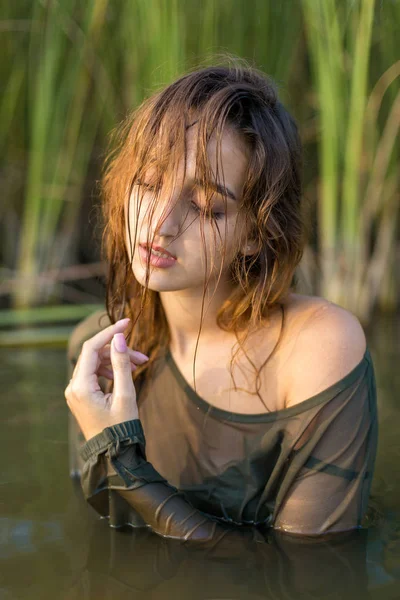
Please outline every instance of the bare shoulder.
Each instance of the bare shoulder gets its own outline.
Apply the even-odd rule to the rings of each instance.
[[[109,325],[110,321],[107,312],[104,310],[98,310],[89,315],[79,322],[73,329],[69,337],[68,342],[67,356],[69,360],[77,360],[84,342]]]
[[[288,372],[288,390],[285,403],[286,407],[295,405],[319,393],[339,381],[352,371],[363,359],[367,346],[367,342],[363,328],[358,319],[354,314],[340,306],[325,299],[317,297],[300,296],[296,298],[297,304],[295,310],[297,327],[293,327],[295,337]]]

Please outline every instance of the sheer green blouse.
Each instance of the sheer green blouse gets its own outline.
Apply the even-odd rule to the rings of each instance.
[[[108,517],[110,526],[148,526],[161,536],[195,540],[208,540],[246,530],[246,535],[258,540],[260,527],[270,527],[291,533],[314,535],[343,531],[361,527],[368,503],[377,445],[377,411],[375,375],[368,347],[361,361],[350,373],[322,392],[290,408],[273,412],[251,415],[237,414],[211,406],[188,385],[168,351],[159,361],[153,378],[143,386],[138,395],[139,419],[110,426],[86,442],[70,414],[70,444],[71,474],[79,475],[86,500],[102,517]],[[107,314],[98,311],[77,326],[70,338],[68,356],[71,373],[84,341],[109,324]]]

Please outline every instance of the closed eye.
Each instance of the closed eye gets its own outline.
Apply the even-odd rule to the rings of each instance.
[[[140,180],[136,180],[135,185],[144,187],[146,190],[151,191],[159,190],[160,186],[157,187],[147,183],[141,182]],[[199,207],[196,203],[192,201],[191,205],[194,211],[199,214],[201,213],[205,213],[206,212],[203,208]],[[212,212],[211,217],[216,220],[222,219],[225,215],[225,213],[221,212]]]
[[[147,190],[152,191],[159,190],[160,188],[160,186],[153,186],[150,184],[139,181],[141,180],[136,180],[135,185],[143,187]]]
[[[192,207],[198,214],[203,213],[205,213],[205,210],[198,206],[196,203],[192,202],[191,203]],[[212,218],[218,220],[224,217],[224,213],[220,212],[212,212],[211,215]]]

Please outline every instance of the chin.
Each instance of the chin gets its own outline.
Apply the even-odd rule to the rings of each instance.
[[[186,282],[180,282],[172,277],[171,276],[168,269],[155,269],[153,272],[151,269],[148,282],[148,289],[154,291],[160,292],[175,291],[180,291],[192,286]],[[145,269],[140,268],[138,269],[133,269],[133,274],[135,278],[142,287],[145,287]]]

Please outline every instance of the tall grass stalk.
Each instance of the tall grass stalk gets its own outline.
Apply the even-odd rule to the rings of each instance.
[[[322,1],[304,0],[303,7],[308,36],[308,46],[315,76],[315,80],[319,101],[321,134],[319,139],[321,184],[317,199],[318,215],[318,234],[322,282],[321,286],[328,297],[337,297],[339,280],[338,266],[336,260],[336,247],[338,231],[339,208],[338,204],[340,172],[341,168],[340,151],[345,134],[343,129],[346,101],[343,97],[344,83],[344,73],[342,43],[342,32],[337,12],[333,0]]]
[[[355,40],[354,49],[350,43],[350,51],[353,58],[350,74],[350,92],[344,162],[342,201],[341,232],[342,247],[345,253],[348,266],[344,274],[343,281],[344,289],[350,293],[349,301],[353,307],[357,301],[358,291],[358,286],[350,283],[354,280],[354,271],[358,262],[359,264],[361,246],[366,240],[361,237],[359,223],[361,192],[360,180],[363,158],[362,148],[367,100],[368,72],[371,44],[372,24],[375,0],[363,0],[360,4],[359,11],[355,11],[352,15],[354,23]],[[351,41],[354,36],[350,36]]]

